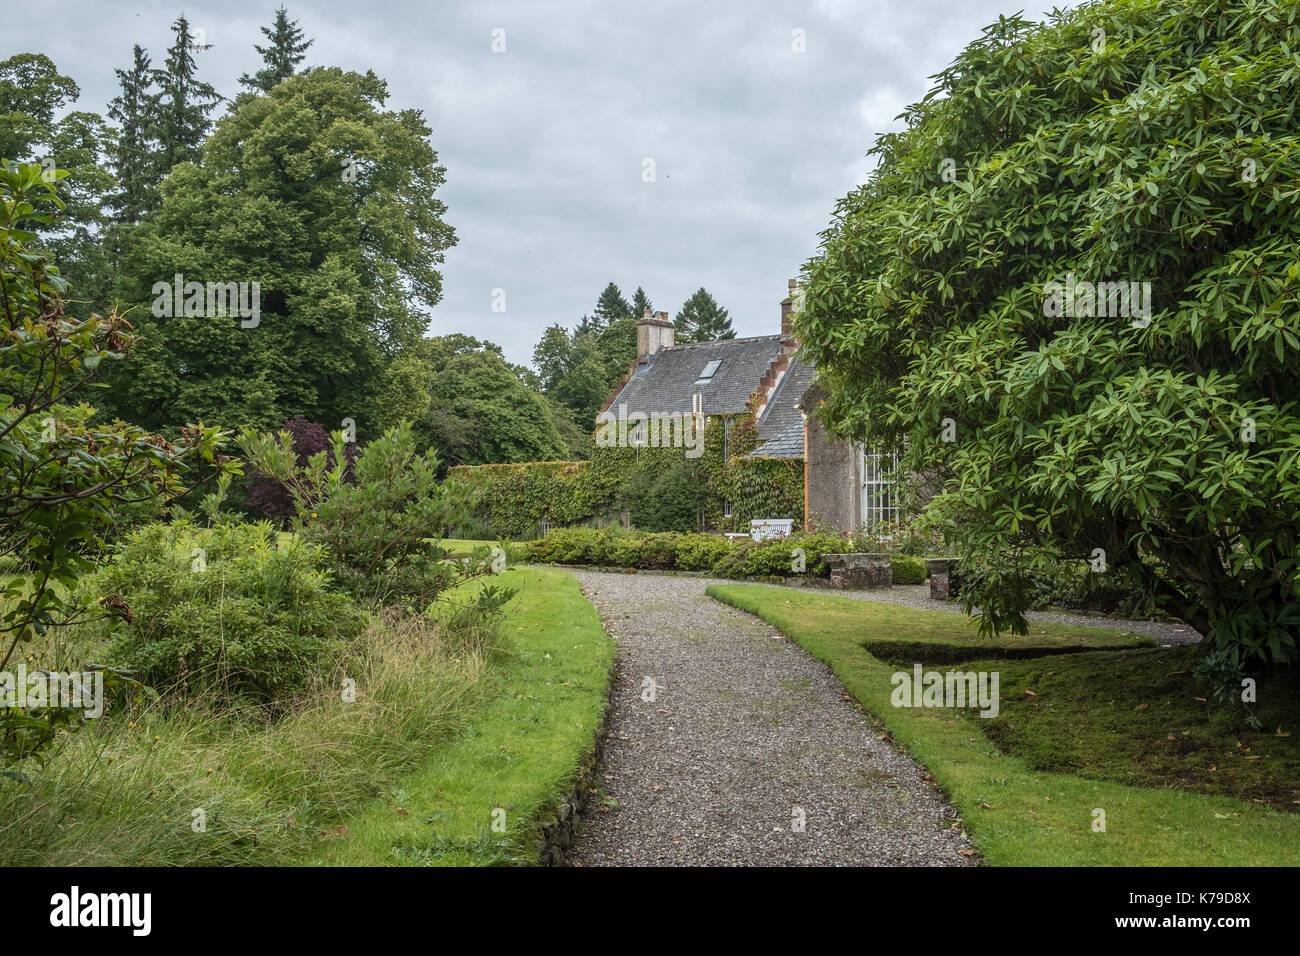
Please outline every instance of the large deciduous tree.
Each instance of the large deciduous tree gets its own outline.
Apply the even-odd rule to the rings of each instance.
[[[830,392],[822,414],[836,429],[878,445],[903,444],[904,468],[939,487],[926,512],[972,559],[983,557],[996,567],[972,597],[983,607],[982,626],[1023,628],[1026,579],[1064,559],[1081,558],[1157,591],[1171,612],[1209,634],[1212,645],[1234,658],[1294,659],[1300,614],[1297,537],[1300,502],[1300,263],[1300,139],[1299,8],[1292,4],[1206,0],[1121,0],[1060,13],[1043,25],[1005,17],[964,50],[923,101],[906,111],[907,129],[880,137],[873,151],[880,164],[867,183],[840,201],[820,254],[809,263],[805,303],[796,325]]]
[[[0,159],[43,165],[43,174],[55,184],[54,196],[34,198],[40,212],[52,214],[38,226],[41,247],[49,251],[53,262],[78,299],[100,308],[109,298],[110,274],[98,236],[107,221],[102,209],[104,199],[115,187],[113,175],[104,168],[104,153],[114,148],[113,132],[96,113],[64,109],[78,99],[79,89],[71,78],[60,74],[55,64],[43,54],[23,53],[0,62]],[[66,170],[66,175],[52,180],[54,169]]]
[[[407,350],[387,368],[379,388],[377,404],[385,410],[376,427],[382,430],[404,419],[411,419],[418,447],[436,450],[440,458],[452,465],[556,460],[568,458],[568,447],[559,430],[568,423],[556,420],[552,404],[523,380],[530,373],[506,362],[499,346],[460,333],[424,340]]]
[[[418,341],[428,319],[426,310],[441,298],[440,262],[455,238],[436,193],[445,178],[419,111],[386,111],[387,86],[372,73],[361,75],[332,68],[309,70],[278,85],[264,96],[242,96],[205,144],[201,164],[177,166],[164,183],[162,209],[137,229],[123,285],[139,309],[130,317],[145,336],[137,353],[123,366],[114,395],[123,416],[146,424],[202,419],[267,428],[299,414],[332,428],[350,417],[364,433],[373,434],[374,388],[381,372],[403,346]],[[186,283],[260,283],[260,313],[255,326],[230,316],[151,315],[155,282],[173,283],[179,273]]]

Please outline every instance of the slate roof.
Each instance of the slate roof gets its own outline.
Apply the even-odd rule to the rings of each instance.
[[[804,457],[804,438],[803,417],[796,406],[811,382],[816,369],[810,361],[802,360],[797,353],[779,382],[758,423],[758,438],[766,440],[746,457],[768,456],[785,458]]]
[[[789,426],[783,431],[759,446],[745,457],[749,458],[762,457],[789,458],[803,458],[805,453],[804,438],[804,427],[802,421]]]
[[[781,352],[781,335],[772,335],[688,344],[662,349],[644,366],[640,366],[609,406],[610,410],[618,415],[620,405],[626,404],[628,413],[663,414],[691,413],[692,395],[702,394],[702,410],[705,415],[736,415],[744,412],[764,373]],[[706,384],[694,384],[707,364],[714,360],[722,361],[716,372]]]

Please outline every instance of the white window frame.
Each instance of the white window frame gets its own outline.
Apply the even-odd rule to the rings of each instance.
[[[861,481],[859,491],[860,525],[870,533],[882,524],[895,524],[901,519],[900,490],[897,476],[898,454],[874,451],[863,445],[860,449],[861,459]]]

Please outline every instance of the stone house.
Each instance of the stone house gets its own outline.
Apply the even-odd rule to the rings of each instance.
[[[813,411],[820,395],[815,368],[802,355],[790,321],[798,284],[791,279],[787,296],[780,304],[781,321],[779,334],[676,345],[674,327],[665,311],[653,316],[648,309],[637,323],[637,358],[608,396],[597,419],[598,443],[603,429],[636,447],[667,445],[665,421],[676,425],[679,434],[686,417],[693,417],[700,427],[722,425],[724,458],[729,434],[744,417],[752,413],[759,443],[744,458],[802,459],[804,480],[802,524],[829,530],[850,531],[899,518],[899,490],[888,472],[892,463],[884,456],[868,451],[859,443],[831,439]],[[730,516],[734,502],[725,502],[724,516]]]

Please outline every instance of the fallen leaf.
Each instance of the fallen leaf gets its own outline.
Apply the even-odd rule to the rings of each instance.
[[[957,851],[959,855],[968,856],[966,857],[973,856],[976,850],[970,849],[961,849]]]
[[[1037,696],[1037,694],[1033,691],[1028,689],[1024,692],[1028,695],[1033,696]]]
[[[980,808],[985,809],[992,809],[991,805],[985,802],[981,802],[979,805]]]
[[[1134,709],[1135,711],[1140,710],[1145,710],[1149,705],[1147,701],[1138,705]]]
[[[1291,732],[1286,732],[1282,731],[1280,725],[1274,735],[1278,737],[1285,738],[1291,736]]]
[[[393,811],[397,814],[405,816],[408,815],[408,811],[404,808],[398,807]]]

